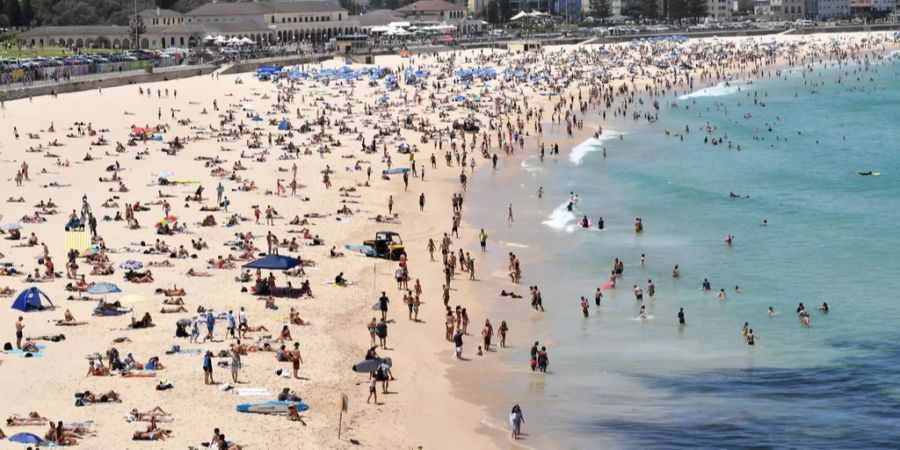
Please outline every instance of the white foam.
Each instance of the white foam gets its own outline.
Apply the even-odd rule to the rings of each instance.
[[[553,229],[570,233],[574,232],[575,226],[576,216],[567,209],[568,201],[555,208],[548,218],[541,223]]]
[[[529,156],[521,161],[520,166],[528,172],[532,174],[543,170],[541,166],[536,166],[529,163],[539,158],[536,156]]]
[[[678,97],[679,100],[685,100],[695,98],[724,96],[733,94],[738,92],[740,87],[739,85],[732,84],[728,86],[723,82],[715,86],[706,88]]]
[[[585,157],[590,153],[602,150],[604,142],[611,139],[620,137],[623,133],[611,130],[605,130],[603,134],[597,138],[591,138],[575,146],[571,151],[569,155],[569,161],[576,165],[580,165]]]
[[[502,241],[498,241],[498,243],[504,245],[508,247],[519,248],[526,248],[530,247],[528,245],[510,242]]]

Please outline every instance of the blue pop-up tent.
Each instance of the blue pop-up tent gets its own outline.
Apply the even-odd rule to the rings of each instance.
[[[291,125],[289,121],[285,119],[284,119],[279,123],[278,128],[278,130],[282,131],[286,131],[291,129]]]
[[[302,263],[299,259],[287,256],[271,254],[256,260],[243,266],[244,268],[270,270],[287,270],[296,267]]]
[[[41,298],[45,299],[52,308],[54,306],[47,295],[34,286],[21,292],[14,301],[11,307],[24,312],[39,311],[47,308],[42,303]]]

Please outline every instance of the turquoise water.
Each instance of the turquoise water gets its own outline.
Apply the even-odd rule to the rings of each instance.
[[[663,108],[658,123],[615,121],[609,126],[625,134],[578,146],[573,153],[540,163],[535,156],[524,160],[525,176],[511,177],[512,166],[476,177],[468,218],[473,225],[488,225],[494,247],[488,261],[499,268],[507,251],[517,252],[525,264],[525,286],[540,285],[547,313],[532,312],[527,300],[490,300],[491,322],[510,321],[516,347],[501,353],[515,370],[493,389],[498,396],[523,405],[530,434],[522,444],[542,448],[896,448],[900,439],[900,345],[897,341],[900,235],[900,63],[897,58],[876,66],[820,67],[811,73],[789,72],[780,78],[718,86],[677,100],[678,108]],[[581,230],[563,206],[572,190],[581,196],[575,214],[604,218],[606,230]],[[535,339],[548,347],[552,373],[537,376],[528,369],[528,348]],[[614,257],[625,261],[625,272],[616,289],[607,289],[601,308],[593,307],[593,289],[607,281]],[[641,320],[631,286],[642,285],[648,319]],[[800,301],[811,312],[811,327],[803,327],[794,311]],[[740,332],[746,321],[758,336],[756,347],[747,346]],[[505,226],[505,204],[514,197],[516,224]],[[581,317],[579,296],[591,298],[590,318]],[[643,217],[646,232],[637,236],[632,229],[634,218]],[[683,306],[688,326],[676,326],[676,313]],[[656,284],[656,297],[646,296],[648,278]],[[814,310],[824,300],[831,306],[828,315]],[[704,144],[706,137],[723,137],[722,145]],[[700,290],[704,277],[712,283],[713,293]],[[663,132],[681,133],[689,125],[683,142]],[[670,275],[675,263],[682,269],[679,280]],[[859,176],[856,172],[872,170],[881,176]],[[504,410],[487,420],[502,423]],[[727,234],[735,235],[733,246],[723,244]],[[721,287],[728,293],[724,301],[715,296]],[[546,191],[542,200],[535,196],[539,185]],[[499,269],[491,275],[499,282],[504,275]],[[489,200],[477,190],[494,192]],[[778,315],[766,315],[770,305]]]

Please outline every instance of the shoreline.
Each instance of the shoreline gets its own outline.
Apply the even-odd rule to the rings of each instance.
[[[512,353],[492,352],[480,359],[473,356],[484,316],[499,316],[495,293],[509,281],[499,282],[506,244],[502,229],[488,229],[488,256],[475,249],[479,227],[473,197],[492,195],[484,179],[494,180],[488,159],[479,159],[467,193],[460,234],[450,248],[470,251],[476,260],[477,282],[466,281],[466,272],[457,272],[449,305],[464,304],[472,318],[463,356],[475,360],[457,365],[441,330],[440,262],[428,263],[425,245],[429,237],[438,239],[450,226],[449,195],[459,190],[456,166],[434,170],[426,163],[434,138],[414,156],[427,170],[427,182],[412,177],[408,193],[398,176],[386,182],[376,175],[367,189],[363,171],[351,168],[355,160],[368,162],[378,174],[385,164],[379,153],[361,155],[353,132],[338,135],[344,142],[327,154],[313,155],[312,135],[294,134],[310,154],[277,160],[278,146],[266,146],[266,119],[253,125],[246,104],[255,103],[262,112],[283,95],[296,96],[304,111],[266,111],[270,122],[287,116],[301,123],[326,111],[329,119],[360,127],[366,144],[376,133],[374,127],[396,121],[398,130],[380,138],[398,166],[408,157],[394,151],[399,142],[417,143],[421,133],[400,123],[406,112],[439,124],[439,112],[454,110],[454,117],[494,114],[485,106],[459,107],[449,101],[412,108],[405,98],[362,115],[358,104],[383,93],[379,86],[300,83],[294,91],[281,84],[254,82],[238,84],[201,77],[141,85],[142,90],[180,89],[179,97],[138,97],[138,86],[116,87],[105,93],[87,92],[9,102],[1,116],[24,135],[19,142],[6,137],[0,149],[8,177],[22,160],[33,166],[35,180],[13,191],[12,178],[5,179],[12,196],[28,197],[24,206],[8,205],[5,222],[11,222],[25,208],[49,196],[60,202],[60,214],[41,224],[28,224],[24,234],[37,231],[60,262],[64,245],[61,229],[67,212],[78,207],[78,194],[87,194],[98,211],[112,216],[127,201],[156,199],[157,189],[173,195],[173,209],[189,225],[187,234],[161,237],[175,247],[201,236],[211,245],[197,260],[136,252],[110,254],[116,266],[128,258],[173,264],[172,268],[154,268],[155,285],[134,285],[121,282],[122,269],[114,275],[89,276],[89,280],[117,282],[129,293],[147,297],[133,308],[136,315],[151,311],[160,326],[145,330],[127,330],[127,318],[91,318],[92,303],[68,301],[60,279],[38,285],[52,295],[58,311],[26,314],[27,335],[59,331],[49,322],[67,308],[90,323],[70,331],[65,342],[49,344],[46,357],[28,360],[4,354],[0,374],[27,373],[47,390],[33,395],[13,378],[2,414],[52,410],[52,419],[97,419],[97,436],[85,439],[83,446],[133,446],[127,435],[142,426],[119,420],[130,408],[160,406],[176,414],[170,446],[194,445],[219,426],[233,439],[254,448],[262,442],[279,446],[300,439],[299,448],[355,448],[350,439],[372,446],[444,448],[448,442],[482,448],[530,445],[528,440],[510,444],[502,412],[509,402],[479,391],[479,376],[505,376]],[[160,315],[153,287],[186,286],[187,315],[200,304],[218,309],[247,306],[253,324],[264,324],[275,333],[284,324],[288,308],[295,307],[312,325],[290,327],[308,362],[300,367],[305,379],[289,380],[273,376],[273,360],[265,354],[247,355],[241,379],[275,392],[285,385],[300,392],[311,407],[302,428],[288,420],[234,413],[235,402],[243,400],[200,383],[200,358],[163,355],[172,345],[172,322],[185,316]],[[203,261],[231,251],[225,244],[237,230],[264,236],[269,229],[289,241],[299,230],[285,223],[292,217],[310,213],[311,231],[325,239],[325,246],[301,246],[295,253],[316,263],[307,269],[316,298],[299,300],[279,299],[277,313],[265,308],[260,298],[241,293],[232,281],[235,270],[210,269],[210,277],[184,278],[185,269],[203,270]],[[406,310],[393,280],[395,263],[352,254],[330,259],[327,247],[357,244],[385,230],[400,231],[408,252],[412,278],[423,281],[422,324],[401,319]],[[378,406],[363,405],[367,376],[348,370],[368,349],[366,322],[377,313],[369,307],[383,289],[391,297],[389,346],[397,380]],[[114,344],[142,359],[158,352],[168,367],[160,376],[175,383],[175,391],[159,393],[152,388],[157,380],[132,380],[116,377],[84,377],[85,360],[67,361],[60,356],[102,352],[117,335],[131,336],[136,344]],[[233,212],[251,216],[250,205],[272,206],[283,213],[270,228],[248,220],[235,227],[200,228],[199,222],[209,215],[224,223],[228,214],[204,211],[179,199],[194,192],[194,179],[210,188],[221,180],[228,184]],[[143,142],[117,155],[111,146],[87,145],[97,137],[77,136],[73,122],[82,121],[113,130],[105,133],[115,143],[135,124],[163,122],[171,109],[171,128],[159,134],[192,138],[182,154],[164,155],[161,143]],[[102,221],[100,227],[111,247],[138,246],[133,242],[158,238],[153,229],[162,207],[151,203],[151,211],[139,214],[142,228],[130,231],[122,222]],[[219,115],[202,116],[215,98],[241,122],[259,128],[260,147],[247,149],[252,131],[229,136],[214,129]],[[564,139],[565,121],[552,125],[542,116],[544,136],[557,136],[561,148],[586,141],[597,123],[635,123],[621,117],[601,122],[593,105],[585,114],[585,128]],[[528,174],[521,165],[547,138],[531,134],[523,148],[502,159],[498,182],[520,179]],[[236,174],[259,182],[257,190],[243,191],[235,181],[213,175],[201,157],[211,154],[249,166]],[[72,389],[116,390],[124,395],[123,404],[77,409],[66,400]],[[267,194],[295,162],[301,166],[301,195]],[[116,185],[93,182],[111,162],[122,163],[130,192],[110,191]],[[9,258],[30,273],[40,246],[2,248]],[[366,218],[387,212],[387,196],[393,195],[401,224],[384,224]],[[350,410],[344,414],[342,440],[336,440],[339,392],[350,394]],[[407,60],[385,56],[384,66],[440,65],[429,56]],[[527,326],[510,322],[512,351],[519,355]],[[186,185],[155,186],[156,174],[173,170]],[[543,105],[547,116],[563,96],[533,96],[532,109]],[[341,289],[327,284],[340,271],[359,284]],[[57,137],[64,146],[44,148],[40,157],[25,148]],[[212,344],[178,344],[217,351],[233,342],[225,338]],[[332,169],[333,189],[325,189],[319,181],[325,168]],[[333,213],[340,205],[354,209],[352,217],[338,217]],[[6,309],[0,316],[9,328],[18,313]],[[45,187],[51,182],[84,182],[76,187]],[[419,193],[427,195],[425,212],[417,211]],[[584,79],[567,87],[569,93],[586,88]],[[50,151],[73,163],[56,166]],[[120,206],[100,210],[101,200],[120,202]],[[18,290],[23,279],[2,279]],[[216,379],[228,379],[227,370],[216,368]],[[562,148],[560,159],[570,165],[568,148]],[[515,117],[515,112],[504,111],[498,122]],[[32,141],[23,137],[33,132],[43,136]],[[149,149],[145,158],[135,158],[142,148]],[[261,428],[270,431],[264,442],[259,435]],[[625,73],[613,83],[628,83]],[[449,96],[457,86],[438,93]],[[95,159],[81,161],[86,151]],[[501,218],[504,207],[491,212]],[[490,151],[502,154],[492,141]],[[46,130],[55,121],[56,133]],[[478,51],[459,54],[472,58]],[[176,124],[174,118],[193,120]],[[190,399],[203,397],[200,405]]]
[[[510,441],[505,432],[506,426],[501,417],[497,418],[497,411],[511,402],[494,397],[486,396],[484,391],[476,388],[463,389],[463,386],[478,385],[486,374],[475,372],[469,368],[449,372],[451,376],[455,376],[452,385],[468,400],[477,404],[484,410],[494,411],[493,415],[489,413],[483,419],[476,431],[490,436],[496,448],[530,448],[527,440],[519,442]],[[779,77],[776,73],[803,69],[803,67],[792,66],[786,61],[780,61],[764,69],[765,74],[752,76],[744,71],[729,73],[724,80],[709,80],[685,92],[673,92],[659,100],[687,102],[691,99],[684,96],[721,86],[729,82],[747,81],[751,87],[759,80]],[[584,158],[600,150],[592,149],[581,155],[578,162],[570,159],[574,148],[596,140],[592,131],[595,127],[589,128],[585,123],[585,129],[576,131],[572,138],[566,139],[564,127],[560,124],[554,125],[544,122],[544,132],[556,129],[557,133],[565,142],[558,142],[561,149],[558,163],[580,165]],[[652,125],[644,121],[625,121],[620,117],[614,121],[610,120],[600,120],[604,135],[600,139],[614,139],[622,135],[627,140],[629,135],[652,130]],[[504,162],[507,167],[503,170],[511,172],[503,175],[507,182],[520,179],[528,176],[530,167],[524,167],[522,163],[527,159],[535,157],[540,141],[537,141],[533,152],[525,151],[506,158]],[[509,362],[511,355],[505,355],[499,361],[495,359],[484,368],[493,372],[486,376],[494,382],[502,382],[502,375],[520,371],[520,366],[516,366]],[[523,310],[527,305],[517,303],[528,301],[526,296],[513,305],[507,300],[489,301],[481,311],[496,316],[511,307]],[[494,292],[510,288],[509,279],[492,278],[487,280],[487,299],[492,300],[498,299]],[[483,176],[472,180],[469,189],[476,188],[488,189],[492,183]],[[886,57],[898,51],[900,44],[896,43],[883,51],[874,50],[869,53]],[[463,216],[465,227],[477,234],[478,228],[469,223],[471,213],[467,211]],[[492,203],[498,213],[504,208],[504,201],[495,199],[486,203]],[[815,70],[819,70],[836,60],[818,61]],[[490,271],[503,270],[502,263],[495,262]],[[529,345],[530,340],[522,339],[519,350],[524,351],[521,347]],[[507,251],[516,252],[516,246],[504,245]],[[593,106],[586,114],[596,113],[601,109]],[[522,249],[525,253],[535,253],[532,248]],[[499,245],[511,243],[497,243],[495,238],[495,248]],[[553,230],[549,233],[559,233],[563,230]],[[610,128],[616,121],[620,126]],[[527,355],[521,355],[521,360],[525,361]],[[484,421],[490,421],[492,425],[486,425]],[[529,284],[526,274],[525,285]]]

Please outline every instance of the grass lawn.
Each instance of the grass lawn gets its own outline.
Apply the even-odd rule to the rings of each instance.
[[[53,57],[64,56],[73,54],[71,51],[63,47],[52,47],[48,46],[31,48],[22,47],[21,49],[15,46],[8,48],[5,44],[0,44],[0,58],[17,58],[40,57]],[[122,50],[110,49],[85,49],[80,50],[80,54],[109,53],[120,53]]]

